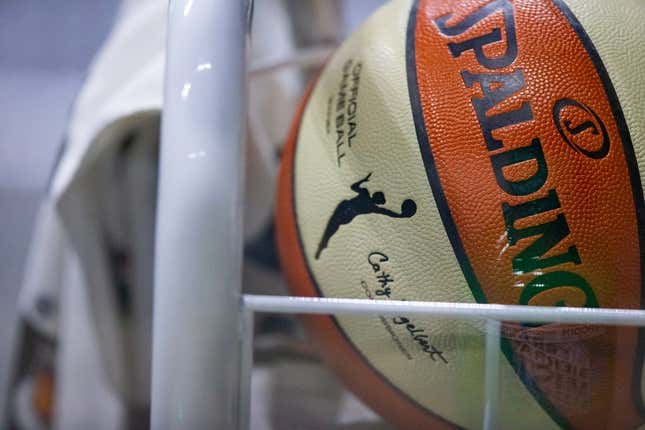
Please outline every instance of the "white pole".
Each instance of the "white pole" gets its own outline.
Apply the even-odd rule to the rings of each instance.
[[[241,200],[246,91],[246,46],[247,2],[240,0],[170,0],[162,135],[156,247],[151,429],[234,429],[237,424],[237,403],[239,359],[238,335],[240,312],[242,220]]]
[[[241,367],[240,372],[240,386],[238,412],[238,430],[250,430],[251,398],[251,383],[253,363],[254,325],[254,312],[243,306],[240,333],[241,340],[240,345],[241,349],[240,358]]]
[[[257,312],[351,315],[400,315],[401,313],[439,317],[458,320],[481,320],[492,319],[500,321],[537,322],[551,322],[581,324],[594,324],[645,327],[645,310],[603,309],[560,307],[548,307],[513,305],[434,302],[329,298],[296,297],[253,295],[243,295],[245,307]]]
[[[499,384],[501,336],[501,323],[495,320],[489,319],[486,323],[485,354],[484,405],[483,430],[494,430],[498,429],[499,398]]]

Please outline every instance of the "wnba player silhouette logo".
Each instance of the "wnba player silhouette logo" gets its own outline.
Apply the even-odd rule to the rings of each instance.
[[[337,206],[328,222],[323,235],[316,251],[315,258],[319,259],[322,252],[327,246],[330,239],[338,230],[340,226],[350,224],[358,215],[379,214],[394,218],[410,218],[416,213],[417,205],[412,199],[406,199],[401,206],[401,214],[380,206],[385,204],[386,200],[383,192],[379,191],[370,194],[367,188],[361,186],[368,181],[372,174],[370,172],[366,177],[354,183],[350,188],[358,195],[350,199],[341,201]]]

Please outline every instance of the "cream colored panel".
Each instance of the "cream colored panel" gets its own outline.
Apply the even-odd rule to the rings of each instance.
[[[405,45],[410,1],[394,1],[378,11],[332,58],[316,87],[304,115],[299,137],[295,165],[295,197],[299,228],[309,266],[323,294],[332,297],[388,299],[396,299],[470,302],[474,301],[441,221],[428,181],[417,141],[408,94],[405,54]],[[480,324],[410,319],[428,338],[428,347],[443,351],[442,358],[423,351],[424,345],[413,339],[400,318],[339,317],[339,322],[352,341],[380,372],[418,403],[461,426],[474,429],[481,427],[483,399],[483,335]],[[503,404],[504,428],[546,429],[554,427],[549,418],[527,391],[506,360],[502,358],[503,397],[514,401]],[[387,200],[381,207],[401,214],[404,200],[411,199],[416,203],[416,213],[408,218],[395,218],[382,214],[349,215],[358,193],[349,187],[370,174],[369,180],[359,185],[373,195],[381,191]],[[343,200],[344,211],[335,215],[345,218],[317,259],[316,252],[330,219]],[[368,261],[370,253],[387,255],[388,261],[379,262],[378,254],[372,254],[371,263],[380,263],[377,271]]]

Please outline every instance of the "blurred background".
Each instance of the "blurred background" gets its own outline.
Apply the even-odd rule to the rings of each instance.
[[[5,384],[16,311],[16,304],[38,204],[43,196],[61,144],[72,103],[83,82],[86,71],[95,53],[108,33],[119,5],[119,0],[66,0],[62,1],[22,0],[1,0],[0,5],[0,208],[2,223],[0,229],[0,381]]]
[[[120,7],[120,0],[1,0],[0,5],[0,215],[0,343],[0,388],[7,384],[14,340],[17,314],[16,307],[38,207],[44,196],[65,136],[66,128],[74,101],[86,78],[91,61],[108,35]],[[372,11],[382,4],[384,0],[345,0],[339,2],[342,19],[340,39],[354,28]]]

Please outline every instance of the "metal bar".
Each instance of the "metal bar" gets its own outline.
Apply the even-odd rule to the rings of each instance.
[[[294,297],[254,295],[244,295],[243,299],[246,307],[258,312],[313,314],[398,315],[403,313],[411,315],[423,315],[463,320],[480,320],[493,319],[501,321],[542,322],[550,322],[584,324],[596,324],[620,326],[645,326],[645,311],[639,310],[574,308],[566,307],[547,307],[510,305],[432,302],[330,298]]]
[[[232,429],[237,423],[239,359],[238,334],[240,313],[242,220],[241,198],[246,101],[246,39],[248,2],[224,0],[171,0],[169,8],[169,17],[157,219],[151,421],[151,428],[156,430],[193,428]]]
[[[240,336],[240,345],[241,349],[240,356],[240,388],[238,410],[238,428],[241,430],[250,430],[251,398],[251,382],[253,363],[254,318],[254,312],[246,307],[242,306],[242,314]]]
[[[294,55],[287,58],[260,62],[252,64],[249,69],[249,77],[253,78],[273,73],[284,68],[293,67],[297,67],[301,68],[321,66],[329,58],[336,48],[336,45],[321,45],[313,47],[300,49]]]
[[[483,430],[498,430],[499,400],[500,345],[501,333],[501,323],[496,320],[488,319],[486,323],[485,356],[484,402]]]

